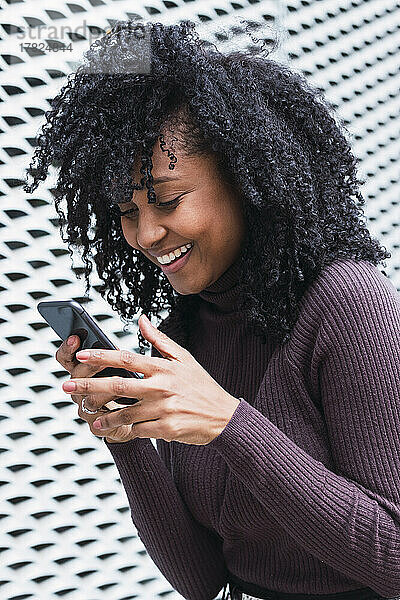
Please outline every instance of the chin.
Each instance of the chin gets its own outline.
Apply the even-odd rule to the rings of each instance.
[[[177,293],[181,295],[188,295],[198,293],[196,292],[191,290],[189,291],[178,289],[174,286],[172,286]]]
[[[170,282],[173,288],[178,294],[183,295],[189,295],[198,294],[203,288],[196,289],[194,288],[189,289],[185,288],[178,289],[180,288],[175,286]]]

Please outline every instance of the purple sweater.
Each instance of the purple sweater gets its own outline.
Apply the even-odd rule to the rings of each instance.
[[[389,279],[369,262],[342,258],[323,270],[302,296],[299,315],[289,342],[282,346],[249,334],[237,309],[237,262],[232,265],[217,281],[199,294],[202,299],[194,357],[224,389],[237,398],[243,397],[228,424],[214,440],[202,446],[156,440],[158,453],[149,438],[122,443],[108,444],[130,504],[132,520],[147,551],[164,576],[183,597],[192,600],[212,600],[226,583],[228,572],[264,588],[288,593],[327,594],[367,587],[386,598],[400,595],[400,296]],[[166,334],[181,343],[172,330],[162,327]],[[160,356],[153,347],[151,356]]]

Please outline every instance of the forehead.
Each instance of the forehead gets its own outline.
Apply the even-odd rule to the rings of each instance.
[[[163,161],[159,164],[154,160],[152,160],[153,164],[151,173],[153,177],[153,182],[154,189],[157,199],[159,194],[171,191],[172,192],[184,191],[187,186],[192,186],[195,182],[198,170],[191,160],[185,159],[185,166],[183,166],[183,158],[179,166],[171,170],[168,167],[170,160],[163,157]],[[146,182],[142,190],[134,190],[131,199],[116,203],[123,209],[129,206],[131,202],[139,203],[139,201],[143,203],[148,203]],[[135,167],[132,171],[133,182],[140,185],[140,181],[143,176],[139,171],[136,160]]]
[[[168,141],[161,149],[159,139],[153,147],[153,152],[151,157],[152,165],[151,173],[154,179],[153,184],[170,183],[178,178],[182,178],[194,175],[197,171],[205,163],[206,158],[199,156],[192,156],[186,155],[182,149],[170,148]],[[140,183],[140,179],[144,176],[140,173],[141,161],[141,154],[135,158],[132,170],[134,181],[136,183]]]

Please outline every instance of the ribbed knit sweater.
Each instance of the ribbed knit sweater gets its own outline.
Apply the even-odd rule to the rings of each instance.
[[[237,261],[208,288],[203,290],[193,356],[228,393],[242,399],[223,431],[206,446],[156,440],[158,453],[150,439],[138,438],[125,443],[108,444],[130,504],[132,520],[149,555],[173,587],[188,600],[212,600],[226,584],[228,571],[243,580],[271,590],[290,593],[329,594],[368,587],[382,597],[400,597],[400,295],[389,279],[369,262],[341,258],[322,270],[301,298],[300,310],[289,343],[274,346],[270,341],[249,333],[237,308]],[[180,344],[172,329],[159,327]],[[151,356],[160,356],[154,347]]]

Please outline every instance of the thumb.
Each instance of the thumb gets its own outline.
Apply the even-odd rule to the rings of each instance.
[[[143,337],[153,345],[160,353],[165,358],[178,360],[182,360],[185,356],[186,350],[152,324],[145,314],[139,316],[139,326]]]

